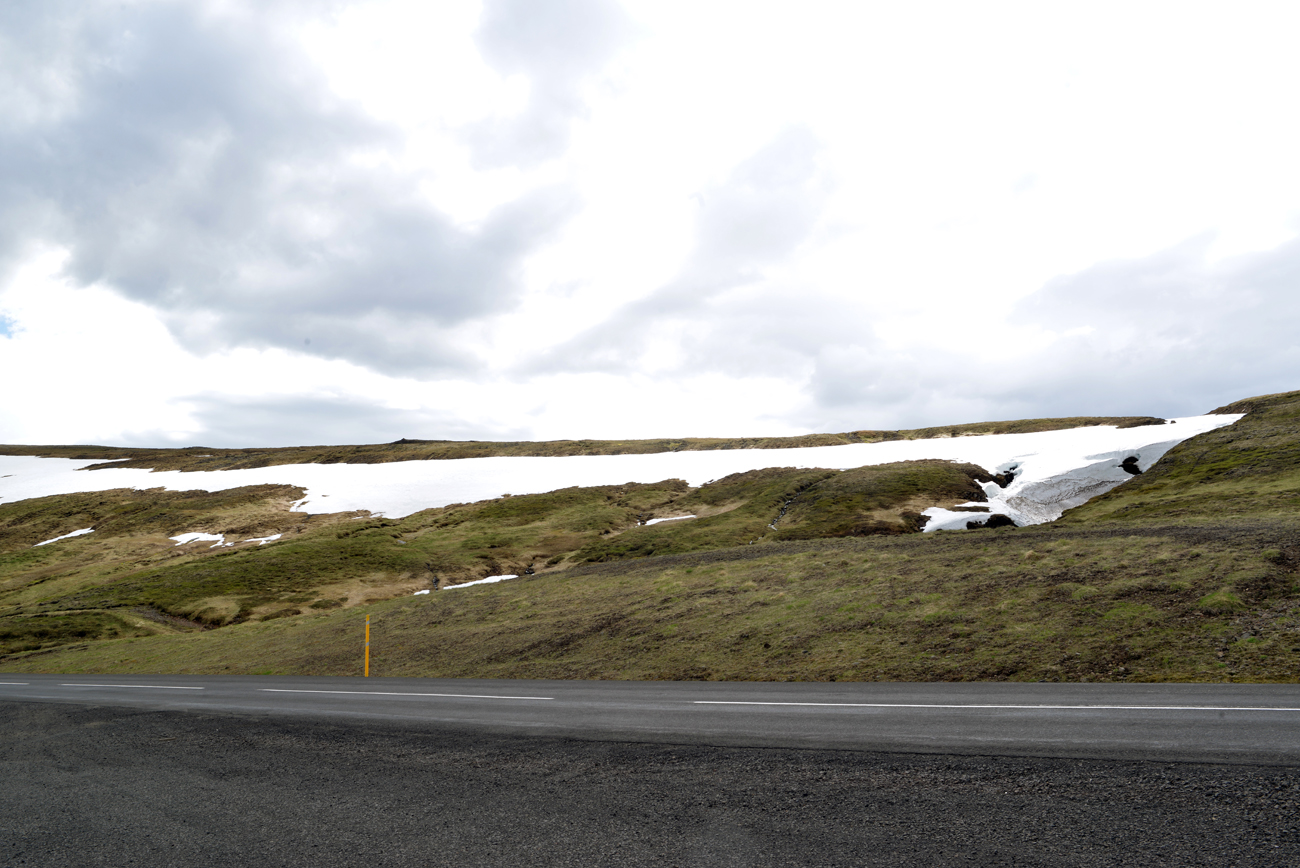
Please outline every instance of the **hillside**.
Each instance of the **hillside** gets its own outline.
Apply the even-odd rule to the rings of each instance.
[[[1163,424],[1165,420],[1154,417],[1071,417],[1067,418],[1002,421],[891,431],[867,431],[768,438],[689,438],[641,440],[567,440],[538,442],[399,440],[389,444],[241,449],[219,449],[203,447],[164,449],[91,446],[52,446],[0,445],[0,454],[96,460],[109,463],[93,465],[88,469],[119,468],[196,471],[245,469],[292,464],[362,464],[495,457],[550,457],[592,455],[619,455],[722,450],[804,448],[878,442],[1036,432],[1111,425],[1121,428]]]
[[[284,487],[213,494],[116,491],[0,503],[0,635],[8,671],[358,672],[358,624],[373,615],[376,674],[537,677],[782,679],[1064,679],[1293,680],[1300,660],[1300,601],[1295,581],[1300,554],[1299,392],[1242,401],[1220,411],[1247,414],[1238,423],[1186,440],[1141,474],[1046,526],[916,534],[924,508],[980,501],[990,468],[912,461],[845,471],[775,468],[738,474],[694,488],[681,481],[571,489],[432,509],[396,520],[344,514],[306,516],[286,509],[302,490]],[[237,540],[286,533],[278,542],[208,549],[209,542],[176,546],[166,539],[183,513],[189,530],[205,523]],[[522,574],[514,581],[412,597],[411,591],[506,572]],[[72,525],[95,528],[95,533],[35,548]],[[646,518],[698,517],[643,526]]]
[[[724,548],[749,543],[765,536],[809,538],[916,531],[920,517],[916,509],[979,497],[980,468],[937,462],[913,462],[848,472],[775,468],[734,475],[693,490],[678,479],[657,484],[575,488],[422,511],[399,521],[358,515],[306,516],[286,509],[301,490],[280,486],[235,489],[219,493],[115,491],[36,498],[0,507],[0,598],[10,609],[9,630],[37,611],[40,623],[53,624],[52,612],[77,612],[79,629],[90,614],[116,621],[124,611],[216,626],[360,604],[413,591],[507,573],[546,574],[575,564]],[[176,545],[167,536],[178,527],[215,528],[224,536],[260,539],[256,545],[214,546],[211,539]],[[95,527],[95,533],[40,546],[71,523]],[[774,530],[784,504],[802,493],[811,501]],[[693,520],[640,525],[654,515],[699,515]],[[846,502],[868,526],[846,525]],[[277,533],[288,536],[265,547],[260,540]],[[824,487],[840,497],[815,499]]]
[[[1271,520],[1300,513],[1300,392],[1249,398],[1212,411],[1216,414],[1247,414],[1238,424],[1204,434],[1173,447],[1154,467],[1123,485],[1066,514],[1065,523],[1140,524],[1251,520]]]

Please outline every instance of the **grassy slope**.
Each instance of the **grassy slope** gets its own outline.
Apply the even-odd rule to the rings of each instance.
[[[1300,662],[1300,609],[1294,589],[1296,549],[1278,550],[1278,528],[1234,533],[1108,533],[1035,529],[792,542],[582,567],[548,576],[381,602],[370,607],[235,625],[206,633],[97,642],[4,661],[10,671],[360,674],[364,615],[372,615],[372,674],[486,677],[778,680],[1222,680],[1293,681]],[[1220,593],[1227,580],[1233,596]]]
[[[116,622],[108,615],[127,611],[188,621],[193,628],[296,616],[306,612],[355,606],[425,588],[505,573],[540,574],[576,563],[722,548],[793,532],[815,537],[903,531],[917,505],[948,504],[981,494],[973,480],[980,469],[943,462],[907,462],[859,471],[773,469],[737,474],[693,491],[682,481],[568,489],[427,510],[398,521],[364,515],[308,516],[287,511],[301,490],[284,486],[259,486],[209,494],[202,492],[123,491],[55,496],[0,506],[0,650],[29,649],[37,632],[47,646],[85,638],[83,619],[49,619],[55,613],[100,616],[107,630]],[[177,548],[167,537],[193,530],[226,534],[228,542],[282,532],[279,542],[215,550],[206,541]],[[847,522],[844,503],[869,505],[874,511],[869,526]],[[639,523],[658,514],[676,515],[699,512],[699,520],[644,527]],[[37,548],[32,543],[90,525],[95,533]],[[782,508],[801,496],[810,501],[783,520]],[[840,498],[817,498],[824,485],[833,486]],[[40,631],[24,620],[40,616]]]
[[[63,644],[69,640],[124,635],[141,635],[195,628],[148,605],[113,605],[111,610],[53,605],[50,601],[89,588],[112,585],[140,570],[164,564],[178,565],[213,554],[207,542],[178,547],[168,536],[195,530],[223,533],[245,538],[300,531],[312,525],[327,524],[338,517],[312,517],[288,512],[288,505],[302,496],[302,489],[290,486],[266,485],[221,492],[184,492],[119,490],[33,499],[0,505],[0,652]],[[34,544],[84,527],[95,527],[95,533],[38,547]]]
[[[1062,522],[1072,525],[1083,523],[1160,524],[1266,518],[1300,515],[1300,392],[1250,398],[1218,409],[1214,413],[1246,413],[1242,422],[1195,437],[1171,449],[1160,462],[1145,473],[1067,513]]]
[[[400,440],[390,444],[242,449],[215,449],[197,446],[183,449],[148,449],[94,446],[48,446],[0,445],[0,455],[25,455],[113,461],[102,466],[191,471],[248,468],[301,463],[381,463],[412,460],[437,460],[500,456],[552,456],[634,454],[707,450],[797,448],[871,442],[1030,432],[1103,425],[1126,427],[1163,423],[1155,417],[1074,417],[990,422],[894,431],[868,431],[765,438],[693,438],[608,441],[593,440],[530,442]]]
[[[413,515],[420,528],[359,521],[357,537],[376,540],[397,530],[425,556],[435,551],[471,557],[504,550],[533,554],[534,543],[566,533],[558,515],[593,520],[552,571],[504,583],[298,615],[236,624],[211,631],[85,642],[7,658],[0,668],[15,670],[359,673],[360,623],[373,614],[373,671],[378,675],[775,679],[1133,679],[1294,681],[1300,660],[1300,515],[1295,494],[1300,462],[1295,423],[1300,406],[1298,393],[1254,400],[1243,422],[1189,441],[1145,474],[1045,527],[1006,530],[797,540],[801,526],[817,538],[862,528],[884,496],[884,518],[901,524],[919,496],[971,484],[969,476],[921,480],[937,469],[927,466],[842,472],[779,471],[743,474],[695,492],[665,484],[586,500],[582,490],[552,493],[549,507],[522,497]],[[649,527],[600,528],[601,504],[628,517],[696,512],[704,518]],[[708,550],[718,542],[735,544],[784,506],[785,514],[758,544]],[[271,555],[277,545],[242,555],[249,562]]]

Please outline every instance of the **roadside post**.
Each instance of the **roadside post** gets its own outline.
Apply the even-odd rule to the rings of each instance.
[[[370,638],[370,615],[367,615],[366,620],[364,655],[364,677],[369,677]]]

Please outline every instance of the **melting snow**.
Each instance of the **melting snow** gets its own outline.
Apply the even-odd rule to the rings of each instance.
[[[697,518],[695,515],[687,515],[685,516],[679,516],[659,518],[651,519],[644,524],[646,525],[652,525],[664,522]]]
[[[627,455],[551,457],[501,457],[378,464],[285,465],[226,471],[151,471],[127,468],[78,472],[97,461],[0,455],[0,503],[50,495],[124,488],[216,491],[255,484],[286,484],[304,487],[308,494],[293,507],[304,512],[309,504],[321,512],[364,510],[396,519],[427,508],[494,498],[503,490],[518,494],[539,493],[572,486],[612,485],[680,478],[694,486],[738,472],[773,467],[848,469],[905,460],[943,459],[976,464],[995,474],[1014,467],[1015,479],[1006,490],[988,486],[990,512],[1003,512],[1021,524],[1051,521],[1064,510],[1129,478],[1119,465],[1126,457],[1135,456],[1144,471],[1179,441],[1237,421],[1239,414],[1179,418],[1175,424],[1124,429],[1102,426],[1024,434],[994,435],[805,448],[724,450]],[[928,530],[964,526],[982,515],[931,509]]]
[[[445,586],[444,590],[498,582],[518,578],[516,574],[505,574],[507,575],[490,576],[483,579],[452,585]]]
[[[70,533],[47,540],[37,543],[33,547],[43,546],[55,542],[65,539],[92,533],[94,528],[87,528],[85,529],[77,530]]]
[[[965,529],[969,521],[985,522],[991,514],[1004,514],[1021,526],[1055,521],[1063,512],[1110,490],[1133,476],[1120,465],[1130,458],[1136,459],[1136,467],[1143,473],[1171,448],[1186,438],[1186,432],[1180,428],[1178,438],[1143,444],[1132,440],[1128,446],[1121,436],[1131,431],[1171,433],[1171,427],[1145,426],[1137,429],[1114,430],[1113,436],[1093,438],[1086,436],[1087,428],[1062,431],[1058,448],[1019,456],[995,465],[982,464],[994,473],[1014,473],[1014,479],[1004,490],[995,481],[983,484],[987,503],[967,502],[967,506],[988,506],[988,513],[959,512],[938,508],[923,510],[930,520],[923,529],[927,532],[944,529]]]
[[[169,538],[175,540],[177,546],[199,541],[216,541],[210,548],[216,548],[226,544],[224,539],[224,535],[218,534],[195,533],[187,533]]]
[[[231,547],[240,543],[251,543],[255,542],[261,545],[280,539],[283,534],[276,534],[260,538],[252,538],[230,542],[225,541],[224,535],[200,533],[195,532],[183,534],[169,538],[176,541],[177,546],[199,541],[212,541],[216,543],[209,548],[223,547]]]

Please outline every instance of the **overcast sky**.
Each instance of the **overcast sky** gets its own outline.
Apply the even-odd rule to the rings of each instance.
[[[1193,415],[1245,396],[1300,388],[1300,130],[1295,118],[1300,8],[1293,3],[712,2],[708,0],[486,0],[482,3],[17,0],[0,5],[0,442],[235,446],[378,442],[400,439],[532,439],[789,434],[1081,414]]]

